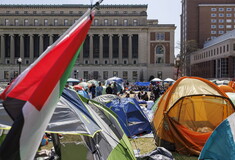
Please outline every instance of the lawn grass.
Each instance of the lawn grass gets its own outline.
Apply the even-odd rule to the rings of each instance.
[[[153,138],[138,138],[136,139],[129,139],[133,150],[135,150],[139,149],[141,155],[144,154],[148,153],[155,149],[157,147]],[[81,140],[80,136],[76,135],[63,135],[63,138],[61,140],[62,143],[71,142],[77,142],[81,141]],[[180,154],[176,152],[172,152],[172,154],[175,160],[197,160],[198,158],[199,157],[192,156],[188,156]],[[49,150],[53,147],[53,143],[51,142],[49,142],[49,144],[45,146],[42,147],[42,149],[45,149]]]

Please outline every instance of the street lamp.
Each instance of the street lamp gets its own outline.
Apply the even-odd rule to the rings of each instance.
[[[75,79],[77,79],[79,71],[80,70],[74,70],[74,75]]]
[[[175,61],[175,62],[177,69],[176,79],[178,79],[179,72],[180,64],[180,58],[178,56]]]
[[[19,75],[21,73],[21,69],[22,59],[20,56],[17,60],[17,62],[19,66]]]

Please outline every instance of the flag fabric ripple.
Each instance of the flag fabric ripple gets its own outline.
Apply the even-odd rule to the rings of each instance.
[[[54,111],[55,107],[64,88],[64,86],[78,56],[81,47],[88,32],[94,16],[94,10],[90,9],[72,26],[51,46],[31,65],[14,80],[4,91],[0,97],[4,100],[3,103],[5,109],[14,121],[14,123],[9,133],[0,148],[0,160],[4,159],[15,159],[28,160],[33,159],[37,151],[48,123]]]

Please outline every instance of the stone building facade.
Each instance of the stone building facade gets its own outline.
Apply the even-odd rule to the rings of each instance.
[[[74,71],[71,76],[77,78],[104,80],[113,76],[117,76],[130,81],[147,81],[150,76],[158,77],[163,79],[168,77],[173,78],[174,46],[174,37],[175,25],[171,24],[158,24],[158,20],[147,20],[147,5],[101,5],[99,10],[97,10],[93,23],[85,41],[83,47],[74,67]],[[89,5],[74,5],[0,5],[0,59],[0,81],[8,81],[16,76],[23,70],[37,59],[43,51],[54,42],[86,11]],[[17,62],[18,58],[22,59],[21,65]]]

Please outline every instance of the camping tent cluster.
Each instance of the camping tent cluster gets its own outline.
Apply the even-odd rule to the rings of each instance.
[[[134,154],[129,141],[122,129],[116,118],[116,115],[112,111],[95,101],[86,99],[75,92],[68,89],[65,89],[62,94],[62,96],[57,104],[56,109],[48,125],[46,132],[53,133],[71,134],[80,135],[83,140],[83,151],[86,153],[80,153],[75,150],[75,153],[69,155],[78,156],[84,155],[83,159],[87,159],[87,157],[91,157],[88,159],[135,159]],[[8,115],[4,110],[2,106],[0,106],[1,115],[0,118],[0,129],[9,129],[12,123],[12,122]],[[62,155],[63,159],[69,159],[63,155]],[[59,153],[62,151],[57,151],[59,155],[64,153]],[[56,145],[60,145],[57,141]]]
[[[117,114],[119,123],[120,123],[127,136],[130,137],[141,134],[145,133],[150,133],[152,130],[150,123],[140,107],[139,104],[136,99],[132,98],[120,98],[117,96],[108,94],[106,95],[102,95],[95,98],[94,100],[101,103],[105,105]]]
[[[216,85],[209,81],[201,78],[191,77],[182,77],[173,84],[164,94],[159,101],[156,111],[153,118],[152,123],[154,127],[155,140],[157,145],[162,146],[170,150],[175,150],[181,153],[189,155],[199,155],[206,141],[211,134],[214,129],[225,119],[235,111],[234,106],[226,94],[221,90]]]

